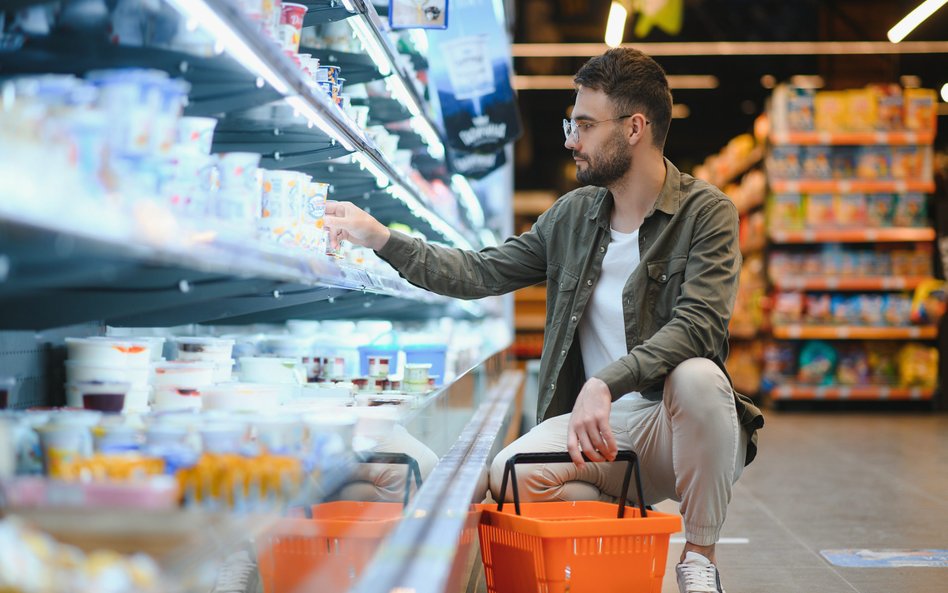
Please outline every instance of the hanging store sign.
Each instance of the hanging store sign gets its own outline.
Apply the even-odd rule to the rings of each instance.
[[[449,149],[451,171],[472,179],[481,179],[499,168],[506,163],[506,157],[504,149],[491,153],[482,153],[461,151],[453,149]]]
[[[429,74],[436,89],[449,145],[462,152],[497,153],[507,143],[515,140],[521,134],[521,125],[514,92],[511,83],[511,63],[509,43],[502,22],[495,13],[492,0],[452,0],[452,23],[445,31],[429,31]]]
[[[448,25],[448,0],[389,0],[389,23],[392,29],[420,28],[425,29],[445,29]]]

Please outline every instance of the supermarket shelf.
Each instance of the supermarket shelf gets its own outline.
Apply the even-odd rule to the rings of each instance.
[[[862,386],[819,386],[797,385],[780,385],[770,390],[770,398],[784,400],[930,400],[933,396],[935,390],[931,388],[870,385]]]
[[[518,302],[537,302],[546,303],[546,286],[531,286],[518,290],[514,293],[515,301]]]
[[[910,192],[929,193],[934,191],[934,182],[922,180],[863,180],[853,179],[835,180],[803,179],[793,180],[780,179],[771,181],[771,188],[776,193],[903,193]]]
[[[781,132],[773,132],[770,137],[770,142],[775,145],[887,145],[891,146],[900,145],[931,145],[934,140],[934,131],[919,132],[911,131],[885,131],[851,132],[801,131],[785,131]]]
[[[758,145],[741,161],[735,164],[733,167],[726,171],[719,177],[712,178],[709,182],[720,188],[729,183],[737,179],[761,162],[764,158],[765,150],[763,145]]]
[[[865,243],[933,241],[935,237],[935,232],[932,228],[924,227],[893,227],[889,228],[867,229],[863,228],[843,229],[770,230],[769,234],[774,243],[785,244],[832,243]]]
[[[514,325],[517,331],[523,330],[532,331],[541,330],[545,329],[546,317],[545,313],[542,314],[536,313],[530,314],[519,314],[515,315]]]
[[[915,277],[885,276],[880,277],[845,278],[835,277],[813,277],[773,278],[772,282],[777,290],[836,291],[883,291],[910,290],[914,289],[930,277]]]
[[[120,226],[103,216],[99,225],[75,229],[55,222],[77,220],[69,215],[53,221],[51,216],[39,217],[39,221],[16,220],[0,211],[0,251],[5,278],[0,286],[0,329],[40,329],[90,321],[106,321],[113,325],[144,326],[246,319],[253,315],[285,320],[290,314],[303,319],[325,314],[365,316],[385,314],[391,318],[429,316],[452,306],[460,316],[478,316],[481,307],[475,303],[462,303],[420,290],[392,273],[369,271],[317,254],[294,253],[221,229],[191,229],[179,226]],[[338,307],[326,309],[320,305],[337,302]]]
[[[729,338],[736,340],[751,340],[756,339],[760,336],[760,332],[759,328],[753,327],[743,327],[735,326],[733,327],[729,327]]]
[[[778,325],[773,327],[773,336],[778,339],[814,339],[837,340],[857,340],[861,339],[874,340],[934,339],[937,335],[937,326],[889,327],[855,326]]]
[[[308,10],[304,17],[303,27],[325,23],[342,21],[355,15],[355,13],[351,12],[345,7],[345,3],[334,0],[301,0],[300,3],[306,5]]]
[[[766,248],[766,242],[762,240],[755,240],[753,241],[749,241],[745,244],[740,246],[741,253],[745,258],[750,255],[761,252]]]

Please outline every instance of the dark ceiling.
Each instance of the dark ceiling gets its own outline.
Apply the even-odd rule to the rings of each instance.
[[[710,154],[716,152],[733,136],[751,130],[754,117],[762,111],[770,91],[761,85],[761,77],[768,74],[783,82],[796,74],[820,74],[829,88],[852,88],[871,82],[898,82],[901,75],[919,76],[922,86],[939,89],[948,79],[948,54],[923,55],[817,56],[714,56],[664,57],[656,58],[669,74],[712,74],[721,81],[717,90],[673,90],[674,102],[688,105],[690,117],[673,120],[665,153],[686,172]],[[646,38],[636,39],[627,25],[625,42],[725,41],[886,41],[886,31],[918,4],[920,0],[683,0],[685,8],[681,33],[673,37],[656,28]],[[516,189],[551,189],[563,192],[575,186],[569,153],[564,149],[560,123],[573,99],[572,90],[519,92],[520,111],[524,122],[524,137],[516,144]],[[516,0],[515,43],[602,43],[609,5],[609,0]],[[517,58],[514,63],[517,74],[574,74],[585,58]],[[948,41],[948,6],[927,20],[907,38],[913,41]],[[941,134],[938,144],[944,150],[946,134]],[[940,117],[939,123],[946,126],[946,118]]]

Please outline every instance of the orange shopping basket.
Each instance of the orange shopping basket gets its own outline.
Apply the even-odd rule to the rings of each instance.
[[[404,507],[403,503],[388,502],[335,501],[312,506],[312,519],[281,518],[256,539],[258,569],[264,593],[288,593],[312,591],[346,591],[352,586],[374,555],[381,541],[401,520]],[[407,505],[413,474],[417,488],[422,481],[417,461],[406,454],[375,453],[360,459],[363,463],[403,463],[408,465],[405,500]]]
[[[558,502],[520,503],[515,468],[515,464],[572,462],[567,453],[528,453],[515,455],[507,461],[501,486],[500,501],[497,505],[475,505],[482,512],[479,528],[482,558],[489,593],[660,593],[665,569],[669,537],[680,529],[680,517],[648,510],[644,507],[637,455],[631,451],[619,451],[616,461],[628,461],[619,504],[596,502]],[[632,472],[635,471],[638,508],[625,509]],[[514,498],[514,512],[503,504],[509,478],[512,483]]]

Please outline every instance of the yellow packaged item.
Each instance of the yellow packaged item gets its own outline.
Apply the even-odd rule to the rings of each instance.
[[[814,100],[815,108],[815,126],[817,131],[836,132],[841,131],[845,128],[847,120],[846,112],[847,106],[847,94],[843,91],[823,91],[817,93]]]
[[[868,88],[846,91],[846,127],[852,131],[869,131],[875,129],[878,123],[877,94],[872,90]]]
[[[905,89],[903,94],[904,112],[904,124],[906,129],[916,131],[934,131],[936,123],[936,109],[937,101],[936,92],[932,89]]]

